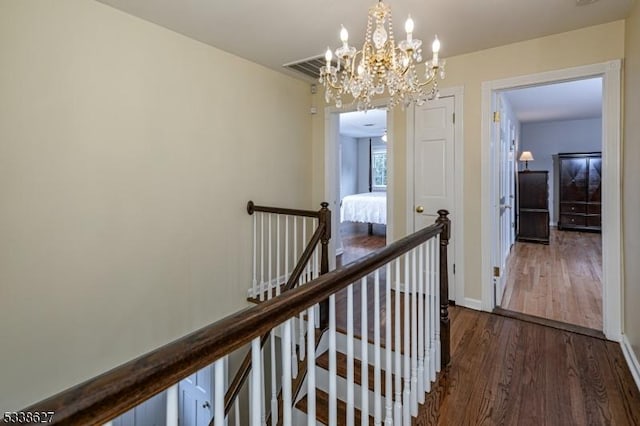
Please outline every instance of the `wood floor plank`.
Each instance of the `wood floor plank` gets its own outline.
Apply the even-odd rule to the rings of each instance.
[[[640,425],[640,396],[617,343],[506,317],[452,307],[452,364],[448,371],[443,372],[422,406],[414,425],[544,425],[556,426],[575,425]]]
[[[549,245],[521,242],[516,243],[509,260],[507,282],[501,305],[505,309],[578,325],[602,331],[602,260],[601,235],[596,233],[552,230]]]

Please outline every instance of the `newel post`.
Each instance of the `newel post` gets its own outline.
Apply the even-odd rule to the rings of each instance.
[[[320,226],[324,225],[324,231],[321,240],[321,255],[320,274],[322,275],[329,272],[329,250],[328,246],[331,235],[331,212],[328,208],[329,204],[326,202],[322,202],[320,211],[319,212],[319,224]],[[320,303],[320,329],[324,330],[328,328],[329,322],[329,301],[328,299]]]
[[[448,285],[448,268],[447,249],[449,244],[451,223],[448,217],[449,213],[446,209],[438,210],[439,217],[435,222],[443,225],[440,235],[440,245],[439,250],[440,266],[439,287],[440,295],[440,328],[441,350],[441,359],[443,367],[448,367],[451,361],[450,346],[450,321],[448,311],[449,302]]]

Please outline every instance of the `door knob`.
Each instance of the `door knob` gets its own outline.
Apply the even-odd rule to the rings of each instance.
[[[201,406],[204,408],[211,408],[209,401],[205,401],[205,403]]]
[[[424,211],[424,207],[419,205],[419,206],[416,207],[416,212],[419,213],[423,213]]]

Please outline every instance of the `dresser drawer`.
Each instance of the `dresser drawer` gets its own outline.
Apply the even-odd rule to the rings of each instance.
[[[600,215],[601,213],[601,204],[599,203],[589,203],[587,206],[587,214],[591,214]]]
[[[587,205],[583,203],[560,203],[560,212],[562,213],[577,214],[583,214],[587,213]]]
[[[560,214],[560,223],[562,227],[582,227],[586,226],[586,217],[583,215],[564,214]]]
[[[586,217],[586,224],[588,227],[601,228],[601,215],[590,215]]]

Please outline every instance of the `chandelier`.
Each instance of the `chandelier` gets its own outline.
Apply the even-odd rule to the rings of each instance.
[[[419,76],[418,66],[422,61],[422,41],[413,37],[414,23],[410,16],[405,23],[406,39],[395,45],[390,7],[380,1],[369,9],[364,46],[360,50],[348,45],[348,33],[343,25],[340,34],[342,46],[335,50],[336,64],[332,65],[333,53],[329,47],[325,53],[326,65],[320,69],[320,81],[325,87],[325,99],[328,104],[333,100],[338,108],[343,107],[342,94],[350,94],[360,110],[372,109],[372,99],[387,92],[390,99],[388,106],[389,110],[399,104],[405,107],[413,103],[421,104],[426,100],[438,97],[438,78],[445,79],[445,61],[439,58],[440,43],[436,35],[432,45],[432,57],[430,61],[425,62],[423,76]]]

